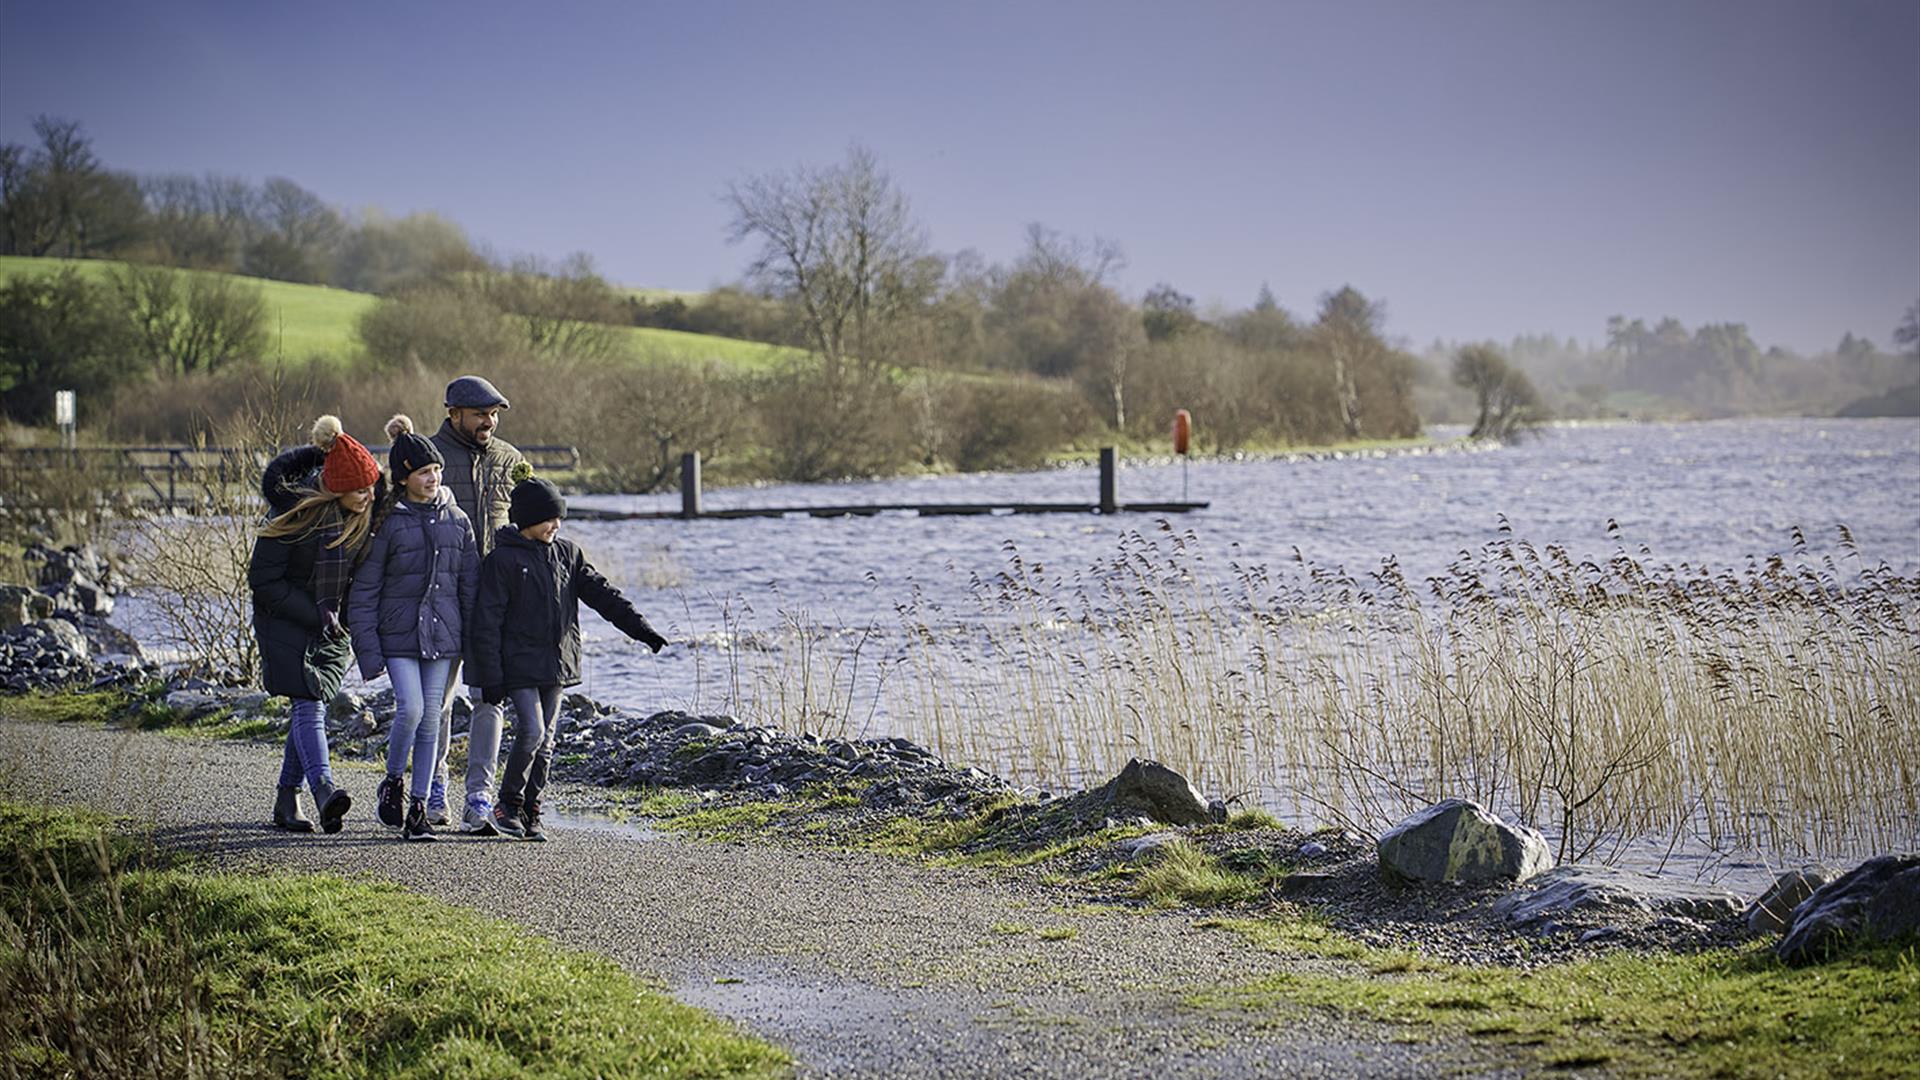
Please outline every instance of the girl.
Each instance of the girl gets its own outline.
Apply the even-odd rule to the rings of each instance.
[[[354,577],[347,616],[363,677],[371,681],[384,670],[392,681],[396,710],[387,745],[387,777],[378,788],[378,819],[410,840],[433,840],[436,836],[425,806],[434,775],[441,703],[453,665],[460,656],[463,630],[474,603],[479,559],[471,524],[441,480],[444,458],[432,442],[414,433],[409,417],[396,414],[386,427],[392,442],[388,463],[395,490],[394,506],[372,538],[368,554]],[[402,817],[403,783],[411,753],[411,784]]]
[[[377,464],[364,446],[342,431],[338,418],[328,415],[318,418],[311,431],[312,446],[280,454],[265,470],[261,489],[273,517],[259,530],[247,573],[253,601],[253,625],[262,660],[264,689],[291,700],[290,723],[273,818],[278,829],[311,833],[314,824],[301,811],[297,794],[303,778],[310,787],[325,833],[338,833],[352,798],[333,784],[322,709],[339,689],[352,656],[339,612],[356,560],[365,553],[383,483]]]
[[[509,495],[509,525],[498,529],[495,546],[482,563],[467,652],[468,682],[482,688],[484,701],[497,704],[511,696],[515,713],[513,744],[493,811],[495,828],[506,835],[544,841],[540,799],[550,769],[562,687],[580,682],[579,600],[587,603],[619,629],[657,652],[667,643],[634,607],[586,561],[578,546],[556,535],[566,504],[553,484],[533,477],[524,462],[513,470],[518,482]]]

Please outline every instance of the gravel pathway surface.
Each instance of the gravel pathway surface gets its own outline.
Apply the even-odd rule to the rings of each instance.
[[[1039,886],[983,871],[931,867],[878,855],[752,843],[705,843],[606,820],[558,817],[547,845],[447,835],[434,844],[404,844],[371,820],[375,770],[347,765],[341,779],[357,799],[346,830],[337,836],[281,834],[266,825],[280,755],[255,746],[155,734],[0,722],[0,795],[10,799],[91,806],[150,822],[160,843],[198,851],[218,866],[368,875],[500,917],[564,943],[607,955],[634,972],[664,982],[680,1000],[726,1015],[797,1054],[803,1076],[1092,1077],[1519,1075],[1533,1064],[1495,1046],[1445,1040],[1305,1009],[1284,1013],[1192,1006],[1188,996],[1286,970],[1331,969],[1330,962],[1266,954],[1226,931],[1197,928],[1193,914],[1097,910]],[[564,810],[569,792],[559,789],[551,802]]]

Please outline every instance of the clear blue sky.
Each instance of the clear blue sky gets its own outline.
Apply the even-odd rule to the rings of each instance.
[[[726,243],[721,191],[743,175],[838,160],[852,140],[871,147],[910,198],[936,249],[1012,259],[1028,222],[1119,241],[1130,261],[1120,283],[1134,297],[1163,280],[1209,304],[1245,307],[1265,280],[1288,309],[1309,314],[1321,293],[1348,282],[1389,306],[1388,332],[1413,344],[1545,332],[1597,342],[1608,314],[1747,323],[1759,342],[1816,351],[1850,330],[1882,344],[1920,289],[1920,2],[1720,0],[1343,3],[867,3],[141,2],[0,0],[0,140],[28,142],[36,113],[81,120],[106,163],[122,169],[288,176],[341,207],[440,211],[502,253],[590,253],[610,279],[637,285],[695,290],[738,277],[748,252]]]

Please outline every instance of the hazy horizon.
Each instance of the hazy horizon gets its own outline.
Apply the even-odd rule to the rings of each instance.
[[[936,251],[976,250],[992,263],[1017,256],[1027,222],[1119,242],[1130,262],[1117,284],[1131,300],[1163,281],[1209,306],[1247,307],[1265,281],[1287,309],[1309,316],[1322,293],[1349,283],[1388,306],[1387,333],[1414,346],[1538,333],[1599,342],[1608,315],[1747,324],[1758,343],[1818,353],[1849,331],[1884,347],[1920,282],[1920,3],[1203,4],[1177,10],[1131,3],[988,4],[917,12],[878,4],[553,5],[336,4],[319,11],[223,3],[0,6],[0,141],[32,143],[31,120],[42,112],[82,122],[107,166],[125,171],[287,176],[341,208],[440,212],[501,253],[590,254],[607,278],[634,286],[694,290],[737,279],[750,252],[726,243],[721,191],[746,175],[837,161],[852,141],[869,146],[907,194]]]

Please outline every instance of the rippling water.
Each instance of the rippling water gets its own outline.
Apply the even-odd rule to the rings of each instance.
[[[566,530],[678,646],[656,659],[586,612],[586,690],[597,698],[641,709],[729,707],[729,641],[752,640],[763,651],[802,647],[849,657],[858,643],[868,662],[912,648],[895,613],[913,591],[957,609],[973,576],[991,577],[1007,568],[1010,552],[1058,571],[1090,568],[1116,555],[1128,531],[1155,531],[1164,519],[1207,554],[1278,565],[1300,554],[1315,564],[1364,573],[1391,556],[1416,581],[1500,536],[1503,522],[1535,545],[1562,544],[1576,557],[1603,560],[1622,545],[1651,552],[1652,561],[1736,568],[1790,546],[1797,526],[1815,557],[1830,553],[1844,576],[1859,565],[1840,541],[1840,526],[1850,530],[1861,558],[1910,576],[1920,570],[1920,420],[1780,420],[1556,427],[1519,446],[1486,451],[1460,448],[1287,460],[1136,463],[1121,471],[1120,500],[1205,500],[1211,508],[1187,515],[1023,515],[923,518],[905,513],[864,517],[567,523]],[[1095,501],[1098,474],[1088,467],[1034,472],[708,491],[706,507],[1008,501]],[[874,698],[868,676],[848,678],[856,734],[910,726]],[[677,495],[578,497],[576,505],[629,510],[678,508]],[[1019,771],[1010,761],[980,761],[985,768]],[[137,600],[127,620],[141,621]]]

